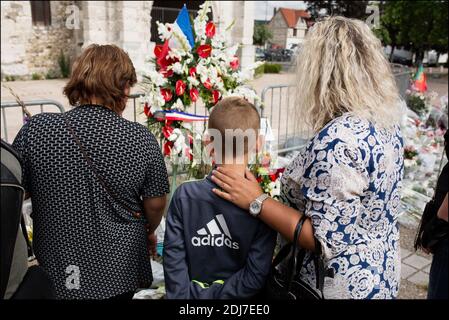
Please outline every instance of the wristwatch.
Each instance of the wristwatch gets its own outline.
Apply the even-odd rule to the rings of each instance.
[[[264,193],[258,197],[253,201],[250,203],[249,210],[250,214],[254,217],[258,217],[261,212],[263,203],[265,200],[269,198],[269,196],[268,195]]]

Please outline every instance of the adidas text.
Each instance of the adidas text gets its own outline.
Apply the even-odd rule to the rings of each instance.
[[[232,249],[239,249],[239,244],[236,242],[234,242],[228,238],[223,234],[215,236],[211,235],[205,235],[201,237],[196,236],[192,237],[192,242],[193,246],[210,246],[221,247],[224,245]]]

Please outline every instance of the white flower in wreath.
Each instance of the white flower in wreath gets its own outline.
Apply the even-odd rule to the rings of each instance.
[[[200,63],[200,64],[197,65],[196,70],[197,73],[200,77],[201,82],[205,83],[204,82],[209,78],[209,75],[208,68],[204,65]]]
[[[228,58],[225,51],[213,48],[215,49],[213,51],[212,49],[211,57],[213,61],[214,62],[216,63],[220,61],[226,61]]]
[[[174,146],[173,148],[177,154],[178,153],[181,152],[183,149],[184,144],[185,146],[185,139],[182,133],[182,132],[179,128],[175,128],[171,134],[168,138],[168,140],[174,142]]]
[[[154,70],[151,70],[148,75],[151,80],[152,84],[153,84],[158,87],[162,86],[166,84],[167,80],[162,74]]]
[[[178,98],[174,104],[172,105],[172,109],[184,110],[182,109],[184,109],[184,105],[181,99]]]
[[[181,60],[184,55],[185,55],[185,51],[178,48],[171,48],[167,55],[167,58],[170,59]]]
[[[183,72],[183,65],[179,62],[174,63],[171,67],[171,68],[175,74],[182,74]]]
[[[232,75],[235,80],[240,83],[244,83],[252,79],[252,73],[248,71],[239,71],[232,74]]]
[[[206,36],[206,23],[208,23],[204,20],[199,20],[199,17],[197,17],[194,21],[194,27],[195,33],[198,39],[204,39]]]
[[[177,140],[179,135],[180,135],[181,131],[177,128],[175,128],[172,132],[170,136],[166,139],[169,141],[173,141],[172,142]]]
[[[224,33],[217,33],[212,39],[211,43],[213,47],[213,48],[220,49],[224,47],[226,40],[225,42],[225,37]]]
[[[222,79],[220,78],[219,78],[217,70],[215,67],[210,67],[209,70],[209,77],[211,84],[215,85],[216,84]]]
[[[222,93],[226,91],[224,86],[224,82],[223,82],[222,78],[218,78],[216,83],[215,85],[218,90],[222,92]]]
[[[259,101],[259,98],[255,92],[251,89],[246,87],[240,86],[233,90],[229,95],[234,96],[238,96],[244,98],[249,101],[250,101],[254,100]]]
[[[172,34],[173,26],[170,24],[169,23],[165,24],[161,23],[158,21],[156,21],[156,22],[158,29],[159,38],[163,41],[164,41],[170,38]]]
[[[194,77],[189,76],[188,78],[187,76],[187,82],[189,86],[189,88],[196,87],[199,85],[199,81]]]
[[[147,93],[146,99],[149,104],[151,109],[149,110],[153,113],[159,109],[159,108],[165,104],[165,101],[163,97],[160,93],[159,90],[155,91],[154,90]]]

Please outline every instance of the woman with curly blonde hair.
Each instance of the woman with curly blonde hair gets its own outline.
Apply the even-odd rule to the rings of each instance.
[[[281,202],[265,197],[253,175],[248,170],[245,178],[236,176],[224,168],[216,168],[213,181],[219,186],[213,191],[219,196],[245,209],[277,231],[285,238],[292,241],[298,221],[304,217],[305,221],[297,244],[307,250],[300,277],[313,288],[315,284],[315,267],[312,257],[319,255],[327,268],[333,271],[333,277],[325,277],[323,290],[325,298],[348,299],[382,299],[395,298],[398,292],[400,277],[399,233],[397,219],[399,212],[401,182],[403,171],[403,144],[399,124],[401,102],[389,64],[383,54],[381,44],[366,24],[361,21],[339,17],[331,17],[316,24],[309,32],[298,58],[297,100],[300,116],[297,121],[307,125],[316,133],[303,151],[290,163],[283,175]]]

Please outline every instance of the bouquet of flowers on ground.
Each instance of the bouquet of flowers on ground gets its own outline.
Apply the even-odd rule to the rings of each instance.
[[[426,93],[415,90],[406,90],[406,101],[408,108],[415,112],[418,116],[423,117],[427,115],[430,109],[432,100],[436,98],[439,95],[435,92]]]
[[[217,32],[216,25],[208,19],[208,14],[211,10],[210,4],[207,0],[200,8],[196,17],[193,21],[193,27],[186,6],[181,10],[174,24],[164,24],[157,22],[159,37],[163,43],[155,46],[153,63],[156,69],[144,77],[143,87],[145,94],[143,98],[144,106],[144,111],[149,129],[161,140],[163,152],[173,166],[188,164],[190,171],[202,164],[195,159],[202,159],[203,147],[194,147],[194,142],[199,140],[204,132],[207,119],[207,112],[222,98],[228,96],[240,96],[252,102],[257,102],[259,98],[254,91],[244,85],[253,75],[253,71],[258,65],[257,63],[241,71],[239,60],[236,55],[239,45],[227,46],[225,39],[226,33],[232,28],[232,24],[222,32]],[[206,114],[202,115],[193,114],[191,109],[196,104],[200,104],[205,108]],[[197,122],[204,124],[198,129]]]
[[[250,165],[250,171],[254,174],[264,193],[275,199],[278,199],[280,195],[280,178],[285,169],[286,168],[273,168],[271,153],[264,152],[260,155],[258,155],[254,164]]]
[[[409,145],[404,147],[404,163],[405,167],[411,167],[419,164],[418,156],[419,154],[416,148],[412,145]]]

